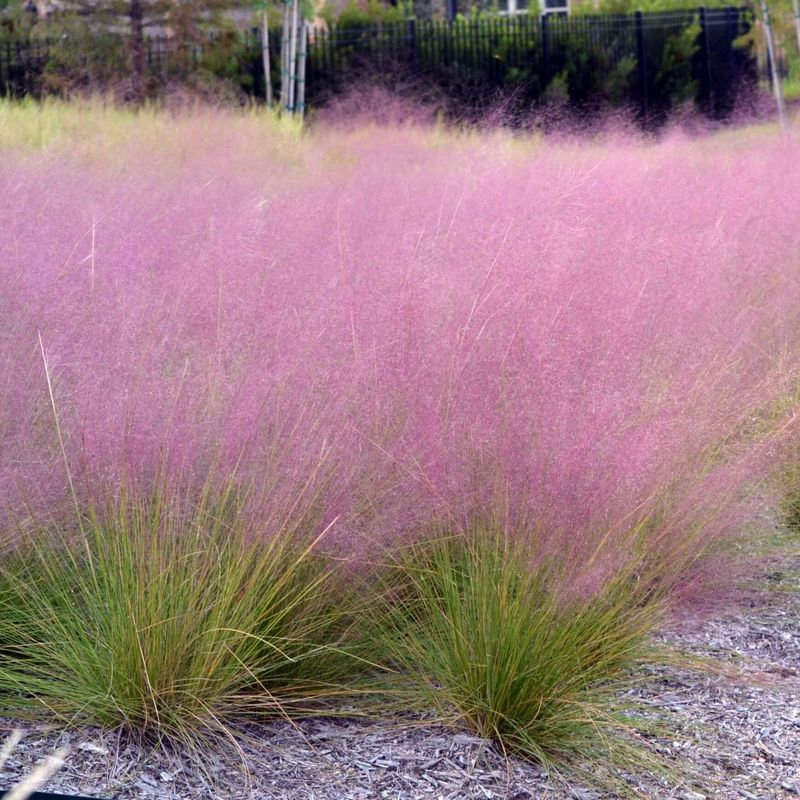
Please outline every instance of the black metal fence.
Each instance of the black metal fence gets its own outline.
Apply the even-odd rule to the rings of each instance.
[[[344,31],[336,30],[317,32],[309,52],[308,80],[311,99],[341,91],[359,75],[400,73],[421,76],[450,93],[461,93],[482,98],[493,90],[513,88],[521,102],[563,99],[575,104],[628,103],[651,113],[690,99],[697,102],[702,109],[715,116],[725,115],[732,106],[740,81],[754,78],[754,64],[747,47],[741,44],[751,25],[747,10],[730,7],[644,14],[589,16],[528,16],[458,19],[452,23],[408,20],[405,24]]]
[[[320,105],[334,95],[369,80],[392,84],[412,79],[417,84],[432,87],[455,104],[485,104],[487,98],[504,91],[522,105],[549,100],[563,100],[575,106],[593,107],[598,104],[629,104],[647,114],[657,114],[681,102],[693,101],[709,115],[724,116],[731,108],[741,82],[755,80],[754,60],[745,39],[752,23],[747,9],[729,7],[623,15],[567,16],[485,16],[444,21],[420,21],[411,19],[398,23],[343,29],[312,29],[309,34],[306,97],[310,105]],[[8,95],[39,94],[48,89],[47,78],[78,68],[85,81],[125,71],[125,38],[105,36],[106,43],[92,62],[93,41],[73,42],[63,39],[0,40],[0,93]],[[153,86],[200,70],[230,80],[255,97],[265,95],[260,30],[254,29],[241,33],[213,34],[201,42],[183,43],[164,37],[146,40],[146,64]],[[280,30],[270,31],[270,54],[274,83],[279,83]]]

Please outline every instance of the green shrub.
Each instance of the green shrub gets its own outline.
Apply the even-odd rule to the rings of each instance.
[[[49,41],[46,62],[42,71],[40,87],[42,94],[68,97],[75,93],[89,94],[109,90],[126,81],[130,70],[126,40],[120,35],[111,33],[101,25],[68,15],[58,19],[38,32]]]
[[[700,48],[699,39],[702,30],[699,23],[696,19],[690,26],[668,38],[664,44],[660,65],[655,81],[658,94],[662,101],[666,101],[672,106],[695,100],[698,92],[698,81],[692,76],[692,60]]]
[[[356,0],[349,0],[336,19],[329,21],[334,22],[340,29],[356,29],[378,24],[393,23],[401,22],[406,18],[405,7],[402,3],[394,6],[383,3],[378,0],[367,0],[363,3]]]

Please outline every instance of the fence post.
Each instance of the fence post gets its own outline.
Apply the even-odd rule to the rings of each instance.
[[[699,10],[699,17],[701,29],[701,44],[703,60],[705,65],[706,101],[706,110],[710,115],[714,109],[714,95],[712,77],[712,70],[708,34],[708,23],[706,7],[702,5]]]
[[[416,29],[416,19],[412,17],[407,20],[407,28],[409,44],[409,48],[411,63],[415,68],[418,64],[417,32]]]
[[[641,111],[644,116],[647,112],[648,108],[648,94],[647,79],[646,58],[643,15],[641,11],[635,11],[635,25],[637,64],[638,71]]]
[[[31,86],[30,71],[25,60],[22,56],[20,43],[18,39],[15,43],[15,65],[21,74],[22,80],[19,81],[20,90],[23,96],[31,93]]]
[[[737,37],[738,31],[738,10],[731,6],[725,8],[726,34],[728,42],[728,51],[730,78],[731,83],[736,79],[735,72],[735,51],[734,42]]]
[[[5,60],[0,54],[0,96],[5,96],[10,93],[10,89],[9,85],[10,81],[10,68],[11,64],[10,51],[10,46],[9,42],[5,42]],[[3,71],[4,65],[9,78],[3,78]]]
[[[448,0],[447,5],[447,18],[449,22],[453,22],[457,15],[457,0]]]
[[[727,47],[727,76],[721,96],[722,107],[725,113],[730,113],[734,104],[734,99],[738,86],[739,77],[737,67],[734,43],[738,33],[738,10],[728,5],[725,9],[725,31]]]
[[[541,17],[541,30],[543,85],[545,89],[549,85],[550,79],[550,49],[548,15],[544,13]]]

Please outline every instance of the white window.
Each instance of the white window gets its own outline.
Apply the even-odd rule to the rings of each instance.
[[[529,5],[529,0],[499,0],[498,9],[500,14],[510,14],[527,13]]]
[[[542,14],[562,14],[560,15],[569,14],[569,0],[540,0],[542,9]]]

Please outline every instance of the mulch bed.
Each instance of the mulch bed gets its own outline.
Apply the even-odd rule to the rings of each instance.
[[[468,734],[456,733],[417,717],[389,722],[319,719],[297,723],[277,722],[250,731],[263,745],[245,748],[250,770],[245,775],[237,764],[209,755],[201,769],[173,755],[149,752],[121,734],[91,728],[62,732],[41,727],[30,730],[0,775],[0,787],[10,784],[58,745],[72,748],[66,765],[43,790],[125,800],[267,800],[273,798],[320,800],[365,800],[369,798],[459,800],[599,800],[606,797],[590,789],[551,780],[533,764],[506,758],[487,742]],[[660,800],[798,800],[800,796],[800,545],[795,547],[769,559],[761,583],[768,588],[751,592],[740,606],[716,613],[712,619],[662,632],[658,638],[680,652],[702,656],[720,668],[700,672],[671,665],[653,668],[627,695],[665,720],[671,734],[655,736],[650,744],[684,777],[671,783],[655,775],[627,779],[644,796]],[[0,737],[14,726],[10,720],[0,720]]]

